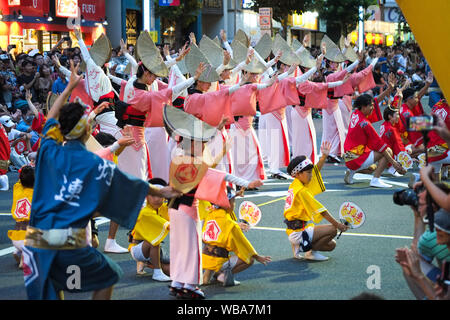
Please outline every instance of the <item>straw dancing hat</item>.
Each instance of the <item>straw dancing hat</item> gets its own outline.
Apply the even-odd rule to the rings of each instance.
[[[343,54],[346,58],[346,59],[351,61],[352,62],[353,62],[359,59],[358,56],[351,45],[347,48]],[[342,34],[339,41],[339,46],[342,52],[345,48],[345,38]]]
[[[325,58],[333,62],[339,63],[342,62],[346,61],[347,59],[341,52],[341,51],[337,45],[326,35],[325,34],[321,42],[321,47],[324,42],[326,46],[326,53]]]
[[[112,47],[110,41],[106,35],[103,34],[94,42],[89,51],[90,56],[97,65],[101,67],[111,59],[111,55]],[[80,66],[80,70],[84,72],[86,71],[86,64],[83,60]]]
[[[198,80],[200,81],[212,83],[212,82],[219,81],[220,78],[211,62],[208,59],[198,47],[196,44],[191,43],[190,47],[190,51],[185,58],[185,64],[187,69],[191,75],[194,75],[200,63],[203,62],[207,64],[207,69],[203,72]]]
[[[272,51],[275,53],[279,51],[280,50],[282,51],[282,55],[280,59],[281,62],[287,65],[300,64],[300,59],[295,53],[291,47],[288,44],[281,36],[278,32],[275,38],[273,45]]]
[[[313,58],[308,49],[305,48],[303,46],[297,39],[293,39],[292,47],[295,52],[300,48],[304,48],[300,53],[297,53],[297,55],[300,59],[300,66],[310,69],[316,66],[316,60]]]
[[[165,105],[163,111],[163,119],[166,130],[170,136],[174,135],[178,135],[184,138],[196,141],[206,142],[212,139],[216,135],[217,129],[202,121],[194,116],[183,111],[179,109],[169,105]]]
[[[137,42],[136,50],[138,57],[149,71],[159,77],[164,77],[168,76],[168,69],[163,60],[160,51],[156,46],[150,36],[149,32],[143,31],[139,36]]]
[[[244,46],[248,47],[250,42],[250,40],[247,34],[241,29],[239,29],[236,33],[232,42],[237,41],[241,42]]]
[[[266,68],[257,57],[253,57],[250,63],[245,65],[243,69],[244,71],[252,73],[256,73],[258,74],[263,73],[266,69]]]
[[[204,35],[201,40],[199,48],[211,63],[214,69],[220,66],[223,62],[224,53],[222,47],[217,45],[215,41],[210,39],[208,36]],[[232,58],[226,67],[226,69],[233,69],[237,64]]]
[[[47,96],[46,103],[46,107],[47,111],[49,111],[58,97],[60,95],[55,94],[51,92]]]
[[[264,60],[269,56],[272,51],[273,42],[272,39],[269,34],[265,33],[259,40],[255,47],[254,48],[258,53]]]

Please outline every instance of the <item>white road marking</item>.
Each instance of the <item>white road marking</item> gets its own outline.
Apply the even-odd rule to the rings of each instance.
[[[408,184],[395,181],[389,180],[383,177],[381,180],[386,183],[393,185],[399,186],[401,187],[408,188]],[[372,175],[356,173],[353,178],[355,180],[370,180],[374,177]]]
[[[372,237],[382,238],[403,239],[412,239],[414,238],[410,236],[394,235],[373,234],[361,233],[353,233],[345,232],[341,234],[347,236]],[[282,228],[264,227],[253,227],[250,229],[262,230],[277,231],[281,231],[285,232],[286,229]]]
[[[245,200],[246,198],[265,197],[279,197],[286,196],[287,194],[287,190],[282,190],[278,191],[269,191],[263,192],[265,191],[249,194],[245,194],[243,199]],[[327,189],[326,192],[338,192],[347,191],[349,190],[333,189]]]

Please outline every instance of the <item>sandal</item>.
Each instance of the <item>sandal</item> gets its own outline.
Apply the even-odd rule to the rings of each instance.
[[[196,300],[200,300],[205,299],[205,296],[202,290],[201,290],[197,287],[196,286],[195,290],[191,290],[184,288],[177,293],[177,298],[181,299]]]
[[[172,287],[171,285],[167,286],[169,287],[169,295],[174,296],[178,296],[178,294],[182,292],[183,289],[181,288]]]

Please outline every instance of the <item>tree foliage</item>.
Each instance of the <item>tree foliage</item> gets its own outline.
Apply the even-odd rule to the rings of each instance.
[[[252,9],[257,12],[262,7],[271,7],[273,11],[273,18],[281,22],[284,28],[286,26],[283,20],[286,19],[289,14],[297,13],[301,13],[305,11],[317,11],[320,19],[323,19],[327,21],[327,33],[335,33],[338,38],[342,34],[347,34],[356,28],[359,16],[359,6],[366,8],[373,4],[377,4],[377,0],[285,0],[253,0],[254,5],[253,5]]]
[[[187,27],[191,24],[196,21],[198,12],[198,10],[202,8],[202,0],[181,0],[179,6],[159,6],[159,0],[153,0],[155,5],[155,15],[173,22],[179,23],[183,29]]]
[[[318,12],[320,18],[327,21],[327,31],[334,30],[336,34],[342,34],[346,35],[356,28],[359,18],[359,7],[368,8],[370,5],[377,4],[377,0],[309,0],[305,5],[305,9],[312,11],[314,10]]]

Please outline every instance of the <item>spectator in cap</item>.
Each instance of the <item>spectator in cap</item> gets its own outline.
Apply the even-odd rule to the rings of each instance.
[[[11,149],[10,160],[12,164],[15,168],[15,170],[19,170],[23,166],[28,164],[29,162],[23,153],[27,150],[31,150],[30,143],[31,135],[28,133],[21,132],[15,129],[16,123],[13,122],[10,116],[5,115],[0,117],[0,122],[6,130]]]

